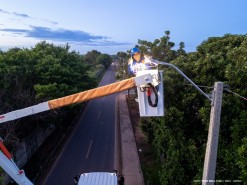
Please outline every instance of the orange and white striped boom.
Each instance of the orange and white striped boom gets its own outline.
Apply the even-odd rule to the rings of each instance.
[[[0,116],[0,123],[2,123],[14,120],[31,115],[58,108],[76,103],[84,102],[87,101],[105,96],[123,91],[131,88],[137,86],[144,85],[151,82],[152,78],[151,73],[146,75],[131,78],[121,81],[104,86],[89,90],[56,99],[41,103],[36,105],[21,109],[17,110],[1,115]]]

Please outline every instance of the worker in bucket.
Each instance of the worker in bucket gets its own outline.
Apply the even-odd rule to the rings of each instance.
[[[134,47],[131,51],[131,57],[128,62],[128,67],[129,75],[134,76],[136,75],[137,71],[141,71],[151,69],[154,67],[157,67],[157,64],[152,63],[152,62],[149,57],[145,56],[142,56],[141,52],[140,51],[137,47]]]
[[[132,76],[136,76],[137,71],[141,71],[148,70],[152,69],[157,68],[157,64],[152,62],[152,59],[150,57],[144,56],[141,54],[140,50],[136,47],[134,47],[131,51],[131,57],[128,62],[128,67],[129,75]],[[136,96],[135,101],[138,102],[139,102],[137,94],[137,90],[135,87],[135,94]]]

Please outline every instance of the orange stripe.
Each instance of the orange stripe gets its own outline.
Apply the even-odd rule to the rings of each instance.
[[[10,158],[11,160],[12,156],[1,140],[0,141],[0,149],[9,160]]]
[[[131,88],[135,86],[135,82],[134,78],[130,78],[122,81],[111,84],[93,89],[79,93],[64,97],[48,101],[48,104],[50,109],[54,109],[68,105],[87,101],[97,98],[112,94],[126,90]]]

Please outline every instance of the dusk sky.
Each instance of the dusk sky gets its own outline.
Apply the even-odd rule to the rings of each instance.
[[[82,54],[92,50],[97,50],[103,53],[111,54],[115,54],[120,51],[126,52],[138,43],[138,39],[149,41],[151,42],[164,36],[166,29],[170,31],[170,40],[176,44],[174,50],[178,47],[180,42],[185,42],[185,51],[189,52],[196,51],[196,47],[206,40],[210,37],[220,37],[226,34],[247,34],[247,0],[179,0],[155,0],[151,1],[145,0],[126,0],[122,1],[110,0],[58,0],[4,0],[0,0],[0,50],[5,51],[12,47],[29,48],[33,47],[39,42],[44,40],[50,43],[64,46],[67,42],[72,49]]]

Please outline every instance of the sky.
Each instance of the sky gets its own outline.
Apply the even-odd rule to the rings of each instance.
[[[68,43],[71,50],[84,54],[90,51],[95,50],[108,54],[117,54],[117,52],[125,52],[138,44],[138,39],[152,42],[165,36],[165,31],[170,30],[170,41],[175,43],[174,49],[178,48],[180,42],[185,42],[185,51],[190,52],[196,51],[197,46],[210,37],[221,37],[227,34],[247,34],[247,0],[145,0],[46,0],[0,0],[0,48],[3,52],[13,47],[26,48],[33,48],[38,42],[45,41],[60,46],[64,46]]]

